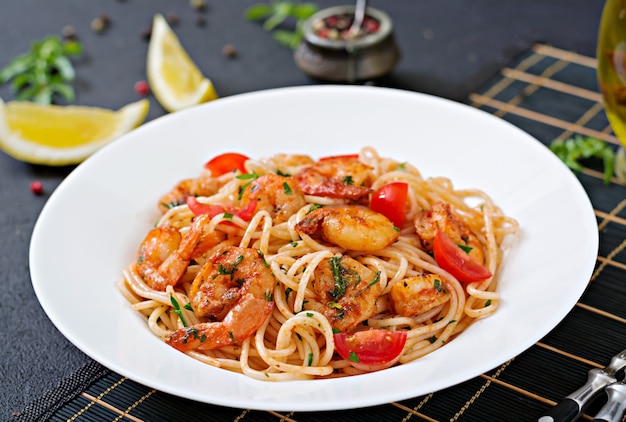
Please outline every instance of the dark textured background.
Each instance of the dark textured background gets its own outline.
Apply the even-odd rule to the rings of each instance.
[[[242,13],[252,0],[207,0],[206,26],[197,26],[197,13],[186,0],[97,0],[0,0],[0,68],[14,56],[27,50],[32,41],[51,34],[60,34],[63,26],[72,25],[86,50],[76,62],[78,104],[116,108],[140,98],[133,90],[133,83],[145,78],[145,57],[148,45],[140,33],[149,26],[153,14],[175,12],[180,19],[174,29],[190,54],[205,74],[212,79],[220,96],[279,87],[318,83],[300,73],[293,63],[291,51],[279,45],[256,23],[245,21]],[[433,94],[461,101],[512,57],[538,41],[590,56],[594,56],[597,29],[603,3],[599,0],[378,0],[369,3],[389,13],[394,21],[396,37],[404,57],[396,70],[379,84]],[[40,210],[51,193],[72,168],[51,168],[26,164],[0,153],[0,275],[0,311],[2,342],[0,349],[0,417],[4,420],[90,360],[63,338],[45,315],[34,294],[29,277],[28,252],[31,233]],[[111,17],[111,25],[105,33],[95,34],[90,28],[91,20],[104,12]],[[45,194],[36,197],[28,189],[33,178],[44,182]],[[163,115],[165,111],[150,97],[150,120]],[[224,44],[234,44],[238,54],[234,59],[221,54]],[[9,87],[0,87],[0,98],[12,100]],[[320,8],[351,2],[317,1]]]

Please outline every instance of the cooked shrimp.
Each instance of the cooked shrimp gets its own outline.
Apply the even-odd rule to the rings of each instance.
[[[271,313],[274,305],[273,292],[276,280],[272,272],[258,251],[253,249],[228,246],[216,250],[207,260],[193,282],[190,291],[191,305],[196,315],[211,318],[217,321],[201,323],[174,331],[167,340],[168,344],[181,351],[196,350],[210,350],[229,345],[235,345],[253,335]]]
[[[485,258],[483,247],[477,237],[471,230],[469,226],[459,217],[454,214],[450,204],[442,202],[438,202],[433,205],[431,209],[423,211],[416,216],[415,221],[416,232],[420,239],[423,247],[428,251],[432,251],[434,238],[438,230],[440,230],[453,240],[456,244],[465,246],[471,249],[468,255],[478,263],[484,264]]]
[[[158,206],[162,213],[166,212],[171,208],[185,203],[188,196],[209,196],[215,194],[221,186],[218,179],[206,176],[201,176],[201,177],[182,180],[171,191],[164,195],[159,199]]]
[[[241,201],[242,208],[244,208],[252,201],[256,201],[256,212],[263,210],[268,211],[275,223],[280,223],[286,221],[301,208],[306,205],[306,202],[303,193],[293,178],[272,174],[266,174],[251,182],[245,189],[242,196]]]
[[[376,251],[382,249],[396,241],[399,236],[399,232],[390,221],[383,215],[367,208],[355,206],[344,206],[340,207],[322,207],[311,212],[295,225],[296,233],[310,235],[349,250],[366,251]]]
[[[371,317],[376,309],[376,301],[382,289],[378,282],[379,275],[349,256],[337,256],[323,260],[316,268],[313,278],[313,290],[318,296],[317,300],[309,300],[304,307],[320,312],[326,316],[334,329],[341,331],[351,331],[363,321]]]
[[[445,287],[444,279],[439,275],[430,273],[420,276],[405,278],[394,283],[390,291],[389,296],[396,312],[401,316],[410,317],[422,314],[450,300],[450,296]]]
[[[296,179],[302,190],[305,194],[333,198],[342,198],[356,200],[361,198],[369,194],[371,190],[369,187],[372,177],[372,168],[353,157],[331,157],[320,160],[314,164],[304,168],[296,174]]]
[[[205,227],[210,220],[208,216],[204,215],[195,218],[187,233],[183,236],[177,229],[169,226],[160,226],[152,229],[141,244],[137,254],[137,267],[142,278],[150,286],[156,290],[164,291],[168,285],[176,285],[184,274],[192,258],[200,256],[210,248],[216,245],[224,238],[220,232],[211,232],[205,233]]]
[[[314,160],[310,156],[306,155],[298,154],[276,154],[271,157],[268,160],[277,171],[284,175],[295,174],[293,171],[296,170],[296,171],[304,166],[309,166],[314,164]]]

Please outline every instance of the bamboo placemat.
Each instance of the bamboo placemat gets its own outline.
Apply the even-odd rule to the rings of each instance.
[[[551,332],[524,353],[492,370],[453,387],[410,399],[364,409],[327,412],[282,412],[235,409],[199,403],[172,396],[138,384],[94,362],[60,384],[58,388],[27,407],[13,420],[130,421],[172,421],[176,420],[304,422],[311,421],[510,421],[533,420],[585,382],[588,369],[606,366],[612,356],[626,347],[626,188],[613,180],[610,185],[604,185],[601,163],[592,161],[577,175],[591,199],[597,217],[600,245],[596,267],[585,293],[565,319]],[[548,145],[555,139],[565,139],[577,134],[593,136],[618,146],[606,119],[597,85],[594,59],[538,43],[502,70],[484,86],[469,96],[467,103],[505,119]],[[601,407],[603,399],[599,399],[587,412],[591,415]],[[587,414],[581,420],[591,420]]]

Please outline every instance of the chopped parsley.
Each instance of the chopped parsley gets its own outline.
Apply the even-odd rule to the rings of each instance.
[[[306,214],[308,214],[322,207],[322,205],[320,204],[313,204],[309,209]]]
[[[290,293],[294,290],[288,287],[285,290],[285,300],[288,301],[289,299]]]
[[[290,186],[287,182],[283,182],[283,189],[285,194],[288,195],[293,195],[293,192]]]
[[[223,275],[230,275],[232,281],[233,279],[234,281],[234,274],[237,270],[238,265],[241,263],[244,258],[244,256],[243,255],[239,255],[236,259],[234,263],[232,264],[222,265],[224,264],[218,264],[217,268],[218,270],[218,274]]]
[[[473,247],[465,245],[458,244],[457,246],[463,250],[464,252],[469,254],[473,249]]]
[[[360,296],[360,295],[372,286],[379,282],[381,272],[379,271],[378,271],[372,281],[364,288],[358,292],[355,296],[356,297]]]
[[[349,354],[348,360],[354,362],[360,362],[360,360],[356,352],[352,351]]]
[[[359,275],[353,270],[340,265],[342,258],[340,255],[329,259],[329,263],[331,268],[331,272],[334,280],[334,290],[328,293],[332,297],[336,299],[342,297],[345,293],[349,283],[352,281],[355,287],[361,280]]]
[[[435,279],[434,282],[434,287],[437,292],[441,292],[441,281],[439,279]]]
[[[183,327],[187,327],[188,326],[185,320],[181,309],[179,304],[175,298],[171,293],[170,295],[170,301],[172,305],[174,308],[174,312],[177,314],[181,321],[183,325]]]
[[[264,252],[259,249],[258,248],[257,252],[262,260],[263,263],[266,268],[270,268],[270,265],[265,258]]]

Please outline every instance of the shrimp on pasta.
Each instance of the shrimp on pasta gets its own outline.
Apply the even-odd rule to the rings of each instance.
[[[425,178],[413,164],[379,155],[372,147],[364,147],[356,154],[315,158],[308,155],[280,153],[267,157],[250,158],[236,152],[215,156],[195,175],[177,184],[160,198],[157,222],[138,246],[137,255],[123,272],[119,289],[132,307],[146,318],[146,326],[167,345],[203,363],[265,381],[277,381],[351,376],[409,363],[451,342],[476,320],[496,314],[501,300],[498,291],[499,269],[518,230],[518,222],[504,213],[486,193],[476,189],[456,189],[450,180],[442,176]]]
[[[275,279],[270,269],[265,266],[262,256],[257,250],[230,246],[216,250],[203,266],[196,276],[189,291],[192,307],[196,315],[217,320],[209,322],[203,322],[176,330],[165,340],[168,344],[182,351],[195,350],[208,350],[239,343],[252,335],[271,313],[274,304],[272,296],[275,283]]]

